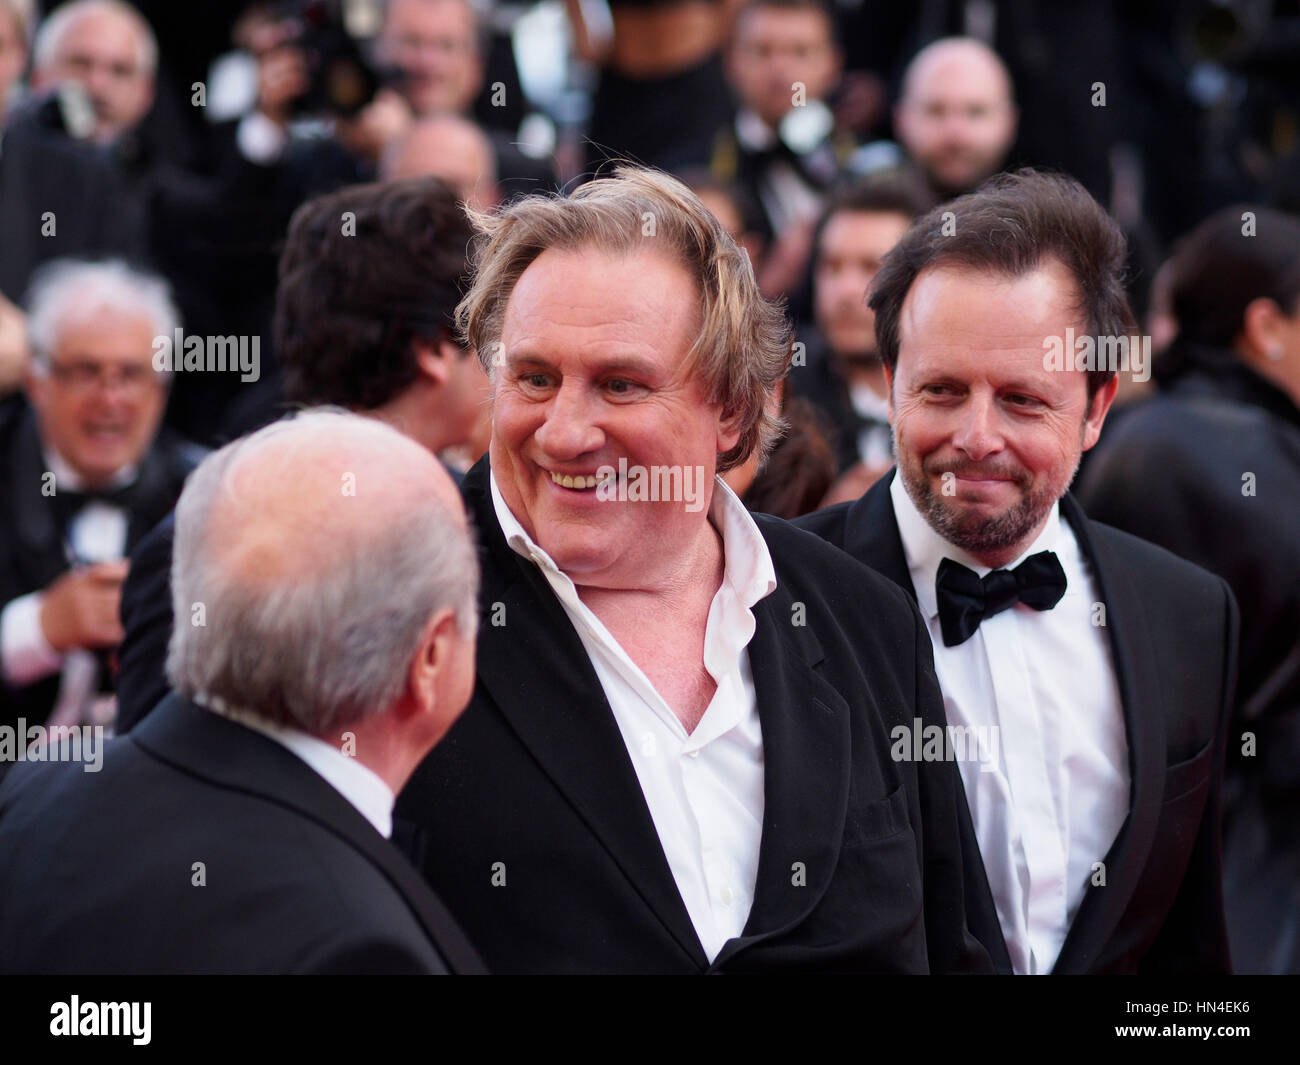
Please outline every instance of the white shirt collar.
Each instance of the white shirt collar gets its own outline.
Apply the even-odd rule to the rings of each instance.
[[[385,781],[365,765],[325,741],[302,730],[268,721],[246,709],[232,706],[221,698],[202,694],[193,700],[208,710],[263,734],[287,749],[305,763],[337,791],[386,839],[392,834],[392,813],[396,797]]]
[[[735,125],[737,140],[741,147],[750,151],[762,151],[774,147],[778,142],[778,133],[755,113],[747,108],[743,108],[736,114]]]
[[[931,526],[915,505],[903,482],[902,472],[896,469],[890,489],[890,494],[907,562],[920,609],[927,618],[934,618],[938,612],[935,582],[940,561],[946,557],[973,570],[982,577],[993,569],[980,563],[965,551],[942,538]],[[1015,559],[1002,568],[1012,569],[1029,556],[1045,550],[1057,550],[1060,532],[1059,501],[1053,504],[1044,527],[1032,544]]]
[[[42,452],[46,465],[46,469],[54,474],[56,491],[60,486],[70,491],[84,491],[87,486],[85,479],[69,464],[55,448],[42,444]],[[110,488],[122,487],[131,483],[136,479],[138,471],[136,465],[129,465],[115,472],[109,479],[105,487]]]
[[[719,532],[723,540],[724,562],[723,588],[729,590],[747,610],[775,590],[777,584],[774,567],[766,542],[752,517],[736,495],[720,477],[715,477],[714,488],[708,514],[709,520]],[[509,508],[499,490],[494,473],[489,471],[490,491],[495,512],[508,544],[517,554],[529,558],[550,578],[557,577],[574,589],[573,581],[558,566],[548,554],[535,543]]]

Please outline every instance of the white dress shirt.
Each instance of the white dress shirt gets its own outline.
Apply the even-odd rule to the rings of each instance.
[[[54,673],[61,673],[59,694],[47,725],[78,724],[92,700],[97,673],[94,653],[75,649],[63,655],[46,641],[39,619],[45,590],[39,590],[13,599],[0,610],[0,667],[8,684],[26,686]],[[82,508],[67,528],[67,546],[78,563],[109,561],[124,558],[130,518],[124,508],[95,500]],[[83,491],[86,483],[54,449],[44,450],[47,471],[53,473],[55,490]],[[121,487],[134,481],[138,472],[133,465],[120,471],[111,478],[108,487]]]
[[[703,664],[716,683],[716,692],[695,730],[688,734],[675,713],[594,613],[581,600],[574,584],[528,535],[506,505],[492,477],[491,492],[495,511],[509,546],[539,567],[573,624],[589,656],[623,738],[674,879],[705,953],[712,962],[728,939],[741,935],[753,902],[764,812],[764,751],[747,647],[756,629],[752,606],[776,588],[775,572],[767,545],[749,513],[720,478],[716,479],[708,518],[724,540],[724,576],[707,615]]]
[[[930,631],[949,727],[973,727],[995,745],[983,758],[966,758],[958,763],[994,901],[1015,973],[1032,974],[1050,972],[1083,896],[1127,816],[1130,799],[1128,748],[1120,695],[1105,628],[1094,624],[1094,605],[1101,599],[1074,534],[1054,504],[1043,532],[1027,550],[1004,568],[1012,569],[1029,556],[1045,550],[1055,551],[1067,578],[1067,591],[1054,609],[1039,612],[1020,603],[983,621],[967,642],[946,648],[941,635],[935,584],[939,562],[946,556],[983,576],[991,570],[936,534],[909,497],[899,474],[891,485],[892,502],[918,603]]]
[[[200,695],[194,700],[207,710],[261,733],[287,749],[313,770],[338,792],[385,838],[391,837],[395,796],[385,781],[361,762],[343,753],[342,749],[299,729],[268,721],[241,707],[235,707],[221,699],[210,695]]]

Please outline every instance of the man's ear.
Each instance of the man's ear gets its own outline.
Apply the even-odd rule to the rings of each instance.
[[[888,364],[882,361],[881,366],[887,389],[888,411],[888,419],[892,427],[894,421],[894,399],[893,382],[894,372]]]
[[[742,411],[729,414],[725,414],[720,418],[717,433],[717,452],[721,454],[732,449],[738,443],[741,431],[740,427],[743,417]]]
[[[450,608],[442,608],[431,617],[423,629],[418,647],[408,667],[407,687],[408,697],[408,713],[436,716],[440,708],[441,681],[451,667],[456,635],[456,623],[454,611]]]
[[[1106,416],[1117,394],[1119,379],[1116,373],[1094,395],[1083,428],[1082,450],[1087,451],[1095,445],[1099,437]]]
[[[433,383],[439,386],[445,385],[451,373],[454,362],[461,354],[461,349],[443,335],[434,342],[418,336],[412,338],[411,345],[420,372]]]
[[[1266,297],[1260,297],[1251,301],[1243,312],[1241,329],[1238,338],[1239,342],[1244,342],[1250,354],[1256,358],[1269,355],[1276,357],[1275,353],[1281,350],[1277,336],[1278,326],[1284,322],[1285,316],[1276,302]]]

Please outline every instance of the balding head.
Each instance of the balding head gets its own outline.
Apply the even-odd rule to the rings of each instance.
[[[414,123],[407,134],[389,147],[381,162],[381,178],[386,181],[432,176],[440,178],[453,188],[461,200],[478,210],[485,211],[496,205],[499,199],[495,152],[486,134],[474,123],[458,116],[448,114],[421,119]]]
[[[472,685],[477,566],[460,497],[443,467],[427,450],[374,418],[317,410],[276,423],[209,456],[192,475],[178,504],[172,581],[176,623],[168,658],[169,679],[183,695],[214,696],[272,721],[322,736],[426,697],[436,698],[454,720]],[[469,662],[442,662],[442,675],[423,692],[416,676],[420,657],[441,617],[448,650]]]
[[[934,190],[945,198],[967,192],[1001,168],[1015,138],[1017,119],[1010,76],[1000,58],[988,46],[971,38],[945,38],[926,47],[910,62],[903,80],[903,93],[894,118],[899,137],[913,160],[920,166]]]
[[[95,123],[91,136],[98,142],[107,143],[140,122],[153,104],[158,45],[150,26],[134,7],[120,0],[75,0],[56,9],[41,25],[34,44],[33,83],[39,90],[65,82],[75,82],[84,90],[94,110]]]

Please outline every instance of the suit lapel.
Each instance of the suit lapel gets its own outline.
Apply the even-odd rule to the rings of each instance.
[[[915,601],[916,594],[894,511],[890,489],[897,472],[896,468],[879,479],[861,499],[850,507],[846,516],[844,549],[851,555],[893,581]],[[958,811],[958,825],[962,840],[963,877],[967,883],[968,925],[986,947],[997,971],[1008,974],[1013,971],[972,820],[960,772],[955,772],[956,784],[961,800]]]
[[[915,601],[915,593],[893,508],[890,490],[896,471],[892,470],[874,484],[863,497],[849,507],[845,520],[843,550],[896,583]]]
[[[1087,972],[1095,964],[1098,948],[1111,938],[1135,891],[1155,835],[1163,796],[1165,761],[1163,693],[1157,676],[1143,664],[1154,661],[1150,626],[1141,592],[1124,562],[1105,541],[1092,535],[1092,524],[1069,493],[1061,501],[1062,515],[1068,520],[1089,563],[1106,611],[1105,621],[1121,699],[1129,753],[1130,811],[1105,859],[1105,887],[1089,885],[1052,971],[1059,973]]]
[[[477,526],[486,558],[481,601],[486,618],[478,638],[478,680],[522,742],[694,965],[702,970],[708,962],[673,877],[621,733],[583,644],[538,567],[515,553],[506,542],[491,501],[485,458],[467,476],[462,490]],[[494,611],[505,624],[491,624]]]
[[[815,670],[824,654],[810,627],[790,624],[794,605],[788,586],[779,583],[775,591],[753,607],[757,627],[748,652],[762,730],[765,770],[765,807],[754,901],[742,936],[728,941],[713,963],[715,970],[741,950],[799,925],[822,899],[837,866],[843,838],[851,774],[849,710],[842,696]],[[795,862],[802,863],[806,883],[797,890],[790,890]]]
[[[453,973],[484,973],[485,967],[450,915],[398,851],[338,792],[297,757],[266,736],[203,709],[176,694],[171,694],[121,742],[134,742],[159,759],[180,770],[224,787],[259,796],[291,809],[341,837],[373,863],[402,895]]]

